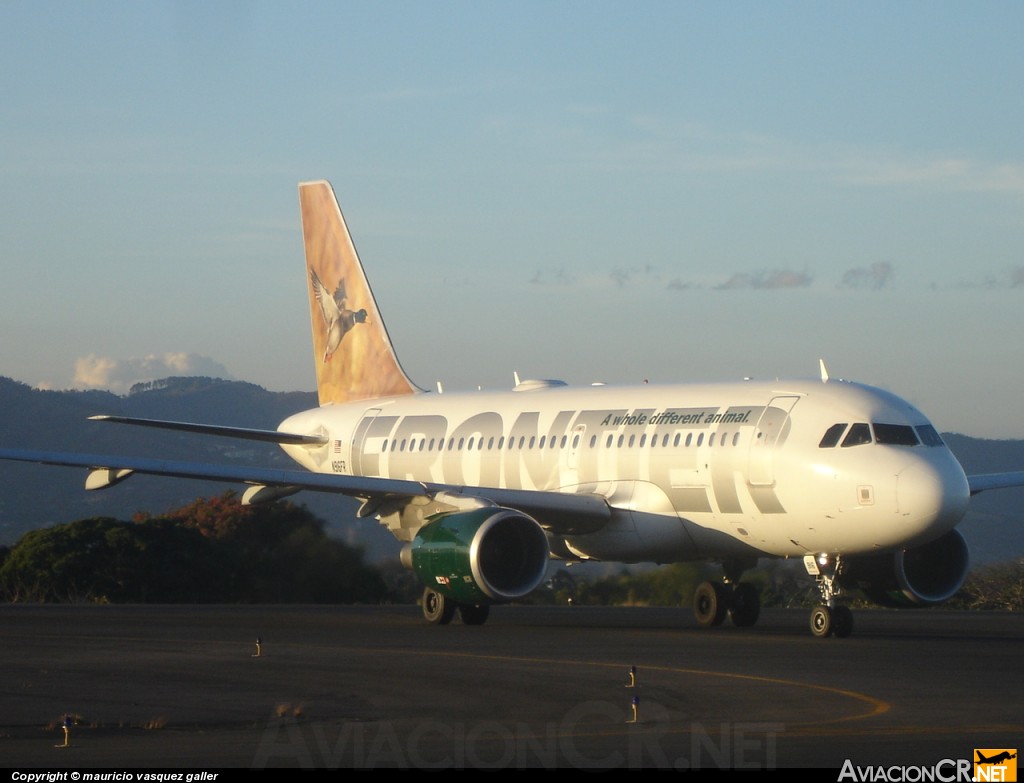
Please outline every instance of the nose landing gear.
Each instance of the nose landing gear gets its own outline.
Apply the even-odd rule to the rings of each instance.
[[[827,638],[833,635],[839,638],[847,638],[853,631],[853,614],[847,606],[837,604],[836,597],[840,595],[841,589],[838,578],[842,571],[842,560],[840,555],[833,556],[822,554],[817,556],[809,555],[804,557],[804,565],[809,575],[814,576],[821,598],[821,603],[812,610],[809,623],[812,634],[819,638]]]

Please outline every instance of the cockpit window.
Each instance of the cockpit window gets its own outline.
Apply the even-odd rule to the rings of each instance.
[[[847,423],[838,423],[831,426],[824,435],[819,444],[819,448],[831,448],[836,446],[847,426]]]
[[[907,425],[885,424],[875,422],[873,426],[876,442],[880,444],[890,445],[915,446],[919,444],[918,438],[911,426]]]
[[[930,447],[942,446],[945,445],[941,437],[932,425],[920,425],[916,427],[917,432],[923,444]]]
[[[848,433],[841,444],[843,448],[872,443],[872,437],[870,428],[867,423],[854,423],[851,427]]]

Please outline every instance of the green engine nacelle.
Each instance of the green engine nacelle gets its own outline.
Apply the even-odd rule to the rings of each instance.
[[[499,507],[487,507],[447,514],[420,528],[409,550],[410,566],[421,582],[460,603],[475,604],[512,601],[524,597],[540,585],[546,573],[550,552],[546,534],[535,520],[521,512]]]

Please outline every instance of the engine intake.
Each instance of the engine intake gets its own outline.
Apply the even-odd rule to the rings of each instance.
[[[403,560],[414,572],[421,582],[462,603],[506,602],[522,598],[537,588],[545,576],[550,555],[547,536],[535,520],[521,512],[499,507],[486,507],[448,514],[423,526],[403,556]]]
[[[879,605],[892,607],[929,606],[943,603],[953,597],[963,584],[969,569],[969,555],[966,543],[958,531],[954,530],[933,541],[921,546],[887,554],[848,559],[846,569],[840,579],[844,587],[858,588],[871,600]]]

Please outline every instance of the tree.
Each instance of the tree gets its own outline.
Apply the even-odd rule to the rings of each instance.
[[[387,599],[387,590],[381,575],[363,562],[362,552],[325,535],[323,522],[305,508],[288,503],[244,507],[231,492],[218,497],[200,500],[157,519],[142,513],[132,522],[95,518],[30,532],[13,547],[0,566],[0,591],[7,601],[67,602],[73,601],[191,603],[375,602]]]

